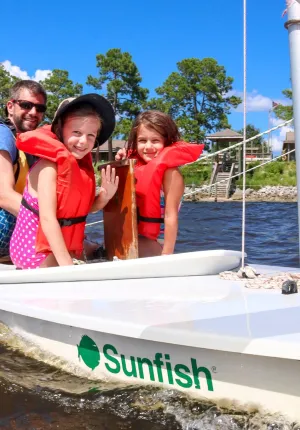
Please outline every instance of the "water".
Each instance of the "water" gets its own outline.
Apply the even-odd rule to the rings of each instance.
[[[248,429],[257,430],[295,430],[300,428],[288,423],[281,417],[260,416],[255,410],[243,414],[230,410],[224,410],[210,403],[194,401],[173,390],[164,390],[148,387],[113,386],[104,382],[98,387],[98,391],[91,391],[89,381],[70,375],[4,347],[0,342],[0,429],[14,429],[31,430],[38,429],[137,430],[211,430],[215,429],[230,430]],[[297,203],[247,203],[246,248],[249,263],[256,263],[298,267],[298,252]],[[241,218],[242,208],[240,202],[222,203],[200,202],[202,203],[184,203],[180,213],[180,230],[176,247],[176,252],[213,249],[241,250]],[[103,237],[100,225],[87,228],[88,238],[101,242]],[[95,221],[99,216],[93,215],[88,221]]]
[[[299,267],[298,231],[297,210],[297,203],[278,203],[253,202],[247,203],[246,212],[246,250],[249,263],[255,263]],[[180,216],[180,230],[176,248],[177,252],[214,249],[224,249],[241,250],[241,231],[242,205],[238,202],[229,202],[217,203],[205,202],[184,204]]]

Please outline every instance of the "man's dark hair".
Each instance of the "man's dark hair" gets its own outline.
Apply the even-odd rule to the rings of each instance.
[[[35,81],[31,80],[21,80],[17,82],[10,88],[9,93],[9,100],[17,100],[19,97],[20,92],[24,89],[28,90],[35,95],[39,95],[41,94],[44,98],[45,105],[47,102],[47,96],[46,92],[42,86],[42,85]],[[5,106],[5,115],[7,118],[8,114],[7,107]]]
[[[19,97],[20,92],[24,89],[26,89],[35,95],[41,95],[44,97],[45,103],[46,105],[47,100],[47,96],[46,92],[42,86],[42,85],[35,81],[31,80],[20,80],[12,86],[9,92],[10,100],[14,100],[13,99],[17,100]]]

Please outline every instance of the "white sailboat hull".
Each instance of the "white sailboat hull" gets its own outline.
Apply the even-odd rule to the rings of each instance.
[[[242,282],[224,281],[215,276],[192,276],[184,277],[75,282],[8,284],[0,285],[0,321],[26,341],[21,347],[37,357],[74,373],[80,373],[93,380],[106,378],[124,383],[146,383],[179,390],[196,397],[209,399],[226,406],[237,406],[244,409],[255,407],[273,413],[281,413],[293,420],[300,420],[300,295],[283,296],[280,290],[266,291],[246,289]],[[6,338],[4,329],[2,339]]]
[[[63,367],[68,371],[91,378],[91,390],[96,380],[113,380],[128,384],[150,384],[169,389],[179,390],[192,397],[214,401],[221,406],[249,411],[258,410],[262,412],[281,413],[293,420],[300,420],[299,411],[300,404],[299,386],[295,383],[300,374],[300,365],[299,361],[214,350],[196,347],[190,347],[108,334],[38,320],[33,323],[32,319],[18,315],[7,315],[6,323],[14,328],[15,332],[40,349],[52,355],[52,359],[48,357],[49,363]],[[162,366],[160,370],[154,363],[158,357]],[[94,346],[90,352],[83,346]],[[40,356],[35,348],[35,358]]]

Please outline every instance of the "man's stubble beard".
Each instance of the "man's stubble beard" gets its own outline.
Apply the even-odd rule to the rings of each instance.
[[[30,126],[28,123],[29,127],[24,125],[25,121],[21,116],[13,116],[13,122],[17,130],[17,132],[23,133],[24,132],[35,130],[38,126],[39,124],[38,120],[35,124],[35,125]]]

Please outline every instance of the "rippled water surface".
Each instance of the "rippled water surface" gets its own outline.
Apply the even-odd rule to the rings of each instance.
[[[188,430],[238,429],[273,430],[299,429],[299,427],[287,422],[281,417],[260,416],[255,410],[242,414],[232,410],[224,410],[210,403],[191,401],[182,394],[172,390],[162,390],[144,387],[113,386],[103,382],[96,388],[88,381],[65,373],[45,364],[26,357],[2,345],[0,336],[0,429],[54,429],[145,430],[179,429]],[[247,203],[246,248],[249,263],[255,263],[299,267],[298,244],[297,207],[296,203]],[[184,203],[180,215],[180,229],[176,248],[176,252],[213,249],[241,250],[241,218],[242,208],[240,202],[224,203],[201,203]],[[87,228],[89,238],[101,242],[103,236],[100,225]],[[94,215],[89,221],[95,221],[98,217]]]

